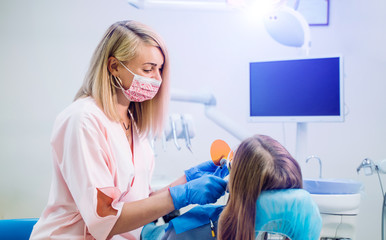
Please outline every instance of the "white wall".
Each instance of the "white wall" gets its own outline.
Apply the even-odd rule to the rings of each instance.
[[[261,133],[270,135],[282,142],[294,154],[295,124],[288,124],[277,124],[251,124],[246,122],[248,94],[248,63],[262,58],[297,57],[300,51],[279,45],[267,35],[260,22],[248,22],[240,13],[136,10],[122,0],[73,0],[61,1],[41,0],[37,1],[3,0],[0,4],[0,66],[2,78],[0,82],[0,147],[0,218],[38,217],[46,203],[51,178],[50,133],[55,116],[72,101],[74,95],[81,83],[93,51],[108,26],[117,20],[132,19],[146,23],[156,29],[166,39],[172,61],[172,87],[195,91],[210,91],[216,96],[218,109],[252,133]],[[386,71],[386,32],[384,24],[386,20],[386,2],[382,0],[365,1],[355,0],[331,0],[330,23],[328,27],[311,27],[312,44],[311,55],[343,54],[345,61],[345,98],[349,113],[344,123],[316,123],[308,125],[308,146],[305,153],[319,155],[323,162],[323,176],[327,178],[350,178],[362,181],[365,187],[358,227],[358,239],[380,239],[382,193],[376,176],[366,177],[356,174],[356,168],[364,158],[369,157],[375,160],[386,158],[386,83],[385,79]],[[170,112],[190,113],[194,116],[197,136],[193,141],[193,155],[184,148],[178,152],[169,141],[166,153],[156,144],[158,165],[155,174],[156,179],[164,177],[173,178],[182,174],[182,170],[201,161],[208,160],[210,144],[214,139],[221,138],[235,146],[239,141],[203,116],[203,106],[191,104],[171,103]],[[316,177],[318,172],[317,162],[304,163],[304,159],[299,159],[305,177]],[[166,165],[173,161],[173,169]]]

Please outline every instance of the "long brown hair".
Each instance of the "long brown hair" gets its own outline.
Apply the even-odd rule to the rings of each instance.
[[[139,103],[137,102],[131,102],[129,107],[133,115],[141,135],[147,135],[150,131],[154,136],[161,132],[166,113],[169,100],[169,61],[167,49],[161,37],[155,33],[152,29],[145,25],[135,21],[128,20],[117,22],[111,25],[98,45],[91,60],[90,67],[82,85],[75,97],[75,100],[88,96],[92,96],[110,119],[119,121],[120,117],[116,110],[117,99],[116,94],[116,84],[111,73],[108,70],[108,57],[113,56],[123,63],[131,60],[139,54],[139,46],[144,43],[159,48],[164,56],[164,62],[161,75],[162,81],[161,87],[154,99]]]
[[[232,167],[229,179],[229,199],[227,204],[219,218],[218,240],[255,240],[255,235],[256,202],[261,192],[265,190],[297,188],[302,188],[302,176],[300,167],[298,163],[280,143],[268,136],[262,135],[256,135],[243,141],[237,148],[231,167]]]

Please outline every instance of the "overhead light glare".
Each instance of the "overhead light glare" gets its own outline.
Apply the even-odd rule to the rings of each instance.
[[[246,0],[246,1],[245,5],[248,6],[244,8],[247,17],[253,21],[259,19],[261,19],[261,17],[266,15],[278,8],[286,4],[286,0]]]
[[[236,8],[240,5],[243,0],[128,0],[129,4],[139,9],[174,9],[179,10],[183,9],[190,10],[217,10],[221,11],[226,10],[232,10]]]

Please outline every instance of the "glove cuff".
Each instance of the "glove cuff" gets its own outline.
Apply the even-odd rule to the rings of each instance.
[[[188,183],[190,181],[194,179],[195,179],[194,174],[198,171],[194,168],[194,167],[187,170],[183,171],[185,172],[186,179]]]
[[[169,186],[169,191],[172,198],[173,204],[176,210],[180,209],[190,204],[188,203],[187,199],[185,185],[176,185],[178,186],[170,187]]]

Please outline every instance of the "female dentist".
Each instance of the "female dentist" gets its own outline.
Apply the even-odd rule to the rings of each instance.
[[[192,204],[205,204],[214,202],[223,195],[227,184],[222,178],[229,173],[207,162],[185,171],[185,175],[163,189],[156,192],[151,192],[150,183],[154,165],[154,156],[147,139],[148,134],[153,136],[161,131],[169,97],[169,62],[166,48],[160,37],[148,27],[135,21],[122,21],[114,24],[108,29],[95,51],[86,77],[72,104],[59,114],[55,122],[51,139],[53,159],[53,177],[48,202],[31,235],[31,239],[140,239],[141,227],[174,210]]]

